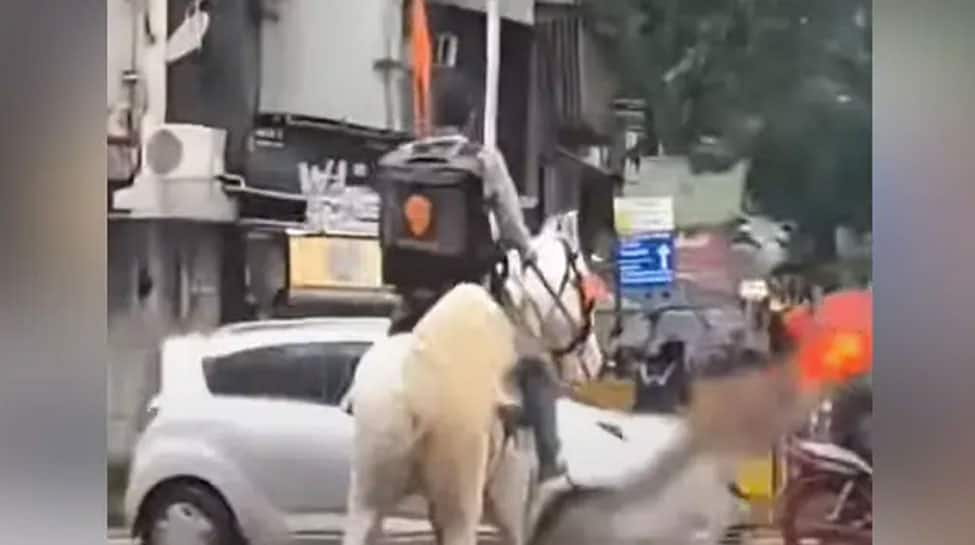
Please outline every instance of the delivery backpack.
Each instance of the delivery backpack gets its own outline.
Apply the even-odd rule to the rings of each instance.
[[[372,182],[381,200],[379,235],[382,252],[382,273],[384,283],[395,286],[413,286],[436,287],[443,284],[475,279],[487,272],[501,255],[492,237],[484,193],[481,163],[478,157],[479,146],[460,137],[427,139],[405,144],[381,158]]]

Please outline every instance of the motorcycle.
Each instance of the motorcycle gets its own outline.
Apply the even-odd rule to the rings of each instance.
[[[788,482],[781,496],[780,527],[785,545],[867,545],[872,543],[872,465],[855,452],[825,441],[793,439],[787,445]]]

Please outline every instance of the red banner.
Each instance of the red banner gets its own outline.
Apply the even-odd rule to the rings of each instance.
[[[738,275],[736,271],[734,256],[731,250],[731,240],[722,229],[701,230],[692,234],[680,233],[675,243],[677,255],[676,263],[678,279],[688,282],[704,290],[733,294],[737,294]]]

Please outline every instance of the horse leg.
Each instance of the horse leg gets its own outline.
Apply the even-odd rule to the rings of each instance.
[[[477,545],[477,531],[479,522],[477,518],[471,517],[464,513],[460,513],[456,507],[450,507],[439,504],[444,509],[438,509],[437,506],[431,505],[431,517],[438,545]]]
[[[523,529],[518,516],[512,516],[510,507],[506,508],[498,499],[488,494],[485,504],[485,512],[488,518],[498,529],[500,534],[501,542],[506,545],[523,545]]]
[[[347,514],[345,530],[343,538],[342,545],[366,545],[374,543],[382,522],[382,518],[378,509],[362,506],[351,511]]]
[[[391,510],[406,496],[409,489],[410,467],[408,460],[403,458],[376,459],[368,454],[364,454],[355,460],[351,474],[345,534],[343,540],[343,545],[365,545],[375,542],[381,530],[383,516]]]
[[[342,545],[367,545],[374,542],[382,523],[382,512],[376,501],[369,501],[364,490],[366,487],[359,471],[352,470],[346,522]]]
[[[499,428],[496,439],[497,466],[491,471],[490,480],[486,486],[485,503],[486,511],[492,521],[499,529],[503,543],[510,545],[524,545],[525,535],[531,488],[533,484],[532,475],[535,464],[534,455],[530,452],[520,452],[513,440],[505,440]]]
[[[483,434],[459,433],[454,437],[446,438],[446,442],[433,441],[423,468],[424,492],[430,503],[430,520],[439,538],[439,545],[477,545],[477,529],[483,514],[488,452],[488,438]]]

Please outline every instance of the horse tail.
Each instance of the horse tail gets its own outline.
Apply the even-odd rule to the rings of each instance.
[[[504,312],[482,287],[471,284],[461,284],[450,291],[422,318],[413,331],[414,341],[407,350],[403,368],[404,393],[409,407],[429,432],[453,436],[471,427],[484,435],[496,417],[504,382],[515,365],[514,330]]]
[[[398,496],[409,484],[416,450],[423,434],[420,422],[408,405],[403,389],[403,364],[406,351],[411,342],[410,335],[397,335],[375,343],[361,358],[347,403],[351,408],[355,423],[354,456],[354,472],[363,501],[375,506],[392,504],[400,501]]]

